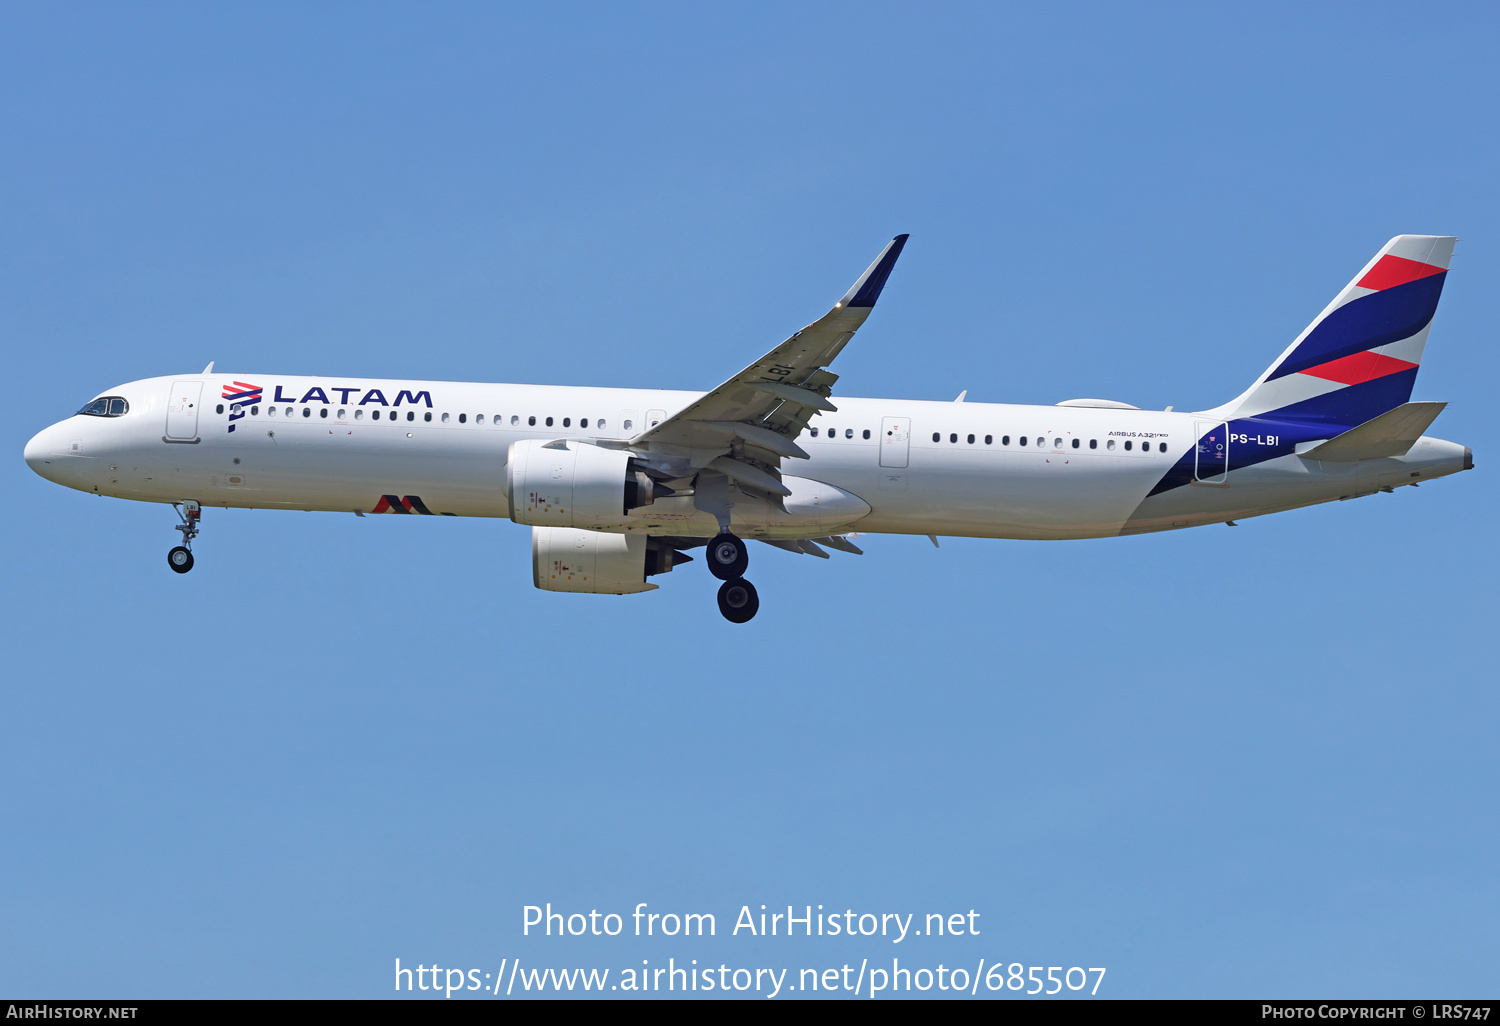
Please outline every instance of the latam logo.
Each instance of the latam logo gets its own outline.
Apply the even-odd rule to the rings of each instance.
[[[237,421],[245,416],[248,408],[262,402],[263,390],[261,386],[235,381],[225,385],[221,397],[231,403],[228,430],[231,433],[235,431]]]
[[[413,391],[404,389],[397,393],[394,402],[388,401],[381,389],[375,388],[366,390],[358,387],[330,387],[326,390],[319,386],[310,387],[299,397],[295,394],[283,394],[281,385],[276,385],[271,401],[275,403],[316,403],[333,404],[327,393],[333,392],[340,393],[338,404],[363,406],[373,404],[384,407],[401,405],[406,402],[414,406],[421,404],[432,409],[433,403],[429,390]],[[349,395],[364,392],[358,402],[351,402]]]
[[[376,514],[383,513],[434,515],[419,496],[401,496],[388,494],[382,496],[371,512]],[[450,513],[444,513],[440,515],[451,516],[455,515]]]

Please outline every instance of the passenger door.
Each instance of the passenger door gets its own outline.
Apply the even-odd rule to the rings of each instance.
[[[194,381],[177,381],[172,384],[167,408],[166,429],[166,439],[173,441],[197,441],[199,408],[203,381]]]

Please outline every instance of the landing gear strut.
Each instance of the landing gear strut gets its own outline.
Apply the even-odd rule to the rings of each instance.
[[[185,574],[193,568],[194,560],[191,550],[192,540],[198,535],[202,509],[197,501],[187,500],[180,506],[173,504],[181,520],[180,525],[175,525],[175,529],[181,532],[183,544],[172,548],[168,555],[168,566],[176,573]]]
[[[717,598],[720,611],[725,618],[734,623],[744,623],[753,618],[758,610],[759,603],[757,591],[750,582],[741,578],[735,578],[724,582],[719,589]]]

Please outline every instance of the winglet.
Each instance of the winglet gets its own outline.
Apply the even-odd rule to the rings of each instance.
[[[909,234],[900,234],[893,239],[846,294],[840,304],[844,307],[859,307],[870,308],[875,305],[908,238]]]

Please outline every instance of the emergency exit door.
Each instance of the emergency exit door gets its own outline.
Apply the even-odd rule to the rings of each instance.
[[[881,432],[880,466],[890,468],[907,468],[909,463],[910,418],[898,417],[887,417],[882,419]]]
[[[201,392],[203,381],[177,381],[172,384],[167,407],[166,438],[173,441],[195,441],[198,436],[198,421]]]

